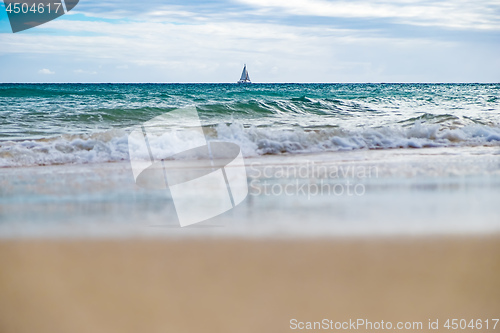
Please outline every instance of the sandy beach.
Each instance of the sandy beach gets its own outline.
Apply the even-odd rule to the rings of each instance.
[[[479,319],[498,318],[500,307],[500,239],[498,235],[486,237],[362,238],[264,240],[216,239],[166,240],[139,239],[131,240],[3,240],[0,245],[0,332],[291,332],[290,320],[295,319],[300,322],[329,320],[342,322],[352,320],[422,322],[425,331],[429,321],[438,319],[441,326],[448,318]],[[449,331],[441,327],[438,331]]]
[[[3,168],[1,177],[0,231],[0,332],[59,333],[78,332],[266,332],[319,331],[305,328],[317,322],[326,331],[372,332],[369,323],[411,326],[401,331],[428,331],[429,323],[438,323],[436,331],[450,331],[444,325],[452,319],[493,324],[500,313],[500,241],[497,198],[499,180],[497,149],[440,149],[369,151],[297,155],[292,159],[278,156],[247,159],[246,167],[251,194],[234,209],[209,221],[180,229],[169,192],[140,189],[134,183],[128,163]],[[321,190],[358,183],[364,190],[363,195],[312,193],[315,184],[322,184]],[[265,193],[266,189],[283,189],[297,192]],[[335,329],[352,322],[361,324],[355,328]],[[363,176],[366,170],[375,176]],[[464,331],[479,331],[468,327]]]

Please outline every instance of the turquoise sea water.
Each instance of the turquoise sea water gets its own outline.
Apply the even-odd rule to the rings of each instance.
[[[235,84],[1,84],[0,92],[0,237],[80,235],[194,234],[174,229],[179,227],[175,208],[169,190],[149,190],[136,186],[130,164],[128,135],[132,127],[175,109],[192,106],[197,108],[207,139],[238,143],[244,155],[250,195],[234,209],[208,222],[212,228],[197,228],[196,235],[309,235],[494,233],[500,230],[498,196],[500,185],[500,84],[257,84],[240,86]],[[354,185],[361,189],[357,195],[330,193],[329,189],[347,189]],[[319,170],[302,177],[300,173],[283,174],[280,170],[310,170],[312,165]],[[353,169],[375,171],[367,178],[346,171]],[[319,174],[324,169],[340,171],[340,177]],[[159,136],[158,147],[164,147],[166,157],[173,143],[163,145]],[[318,185],[325,186],[325,193],[317,191]],[[167,165],[179,162],[166,160]]]
[[[259,84],[247,85],[225,84],[0,84],[0,166],[17,166],[104,162],[128,159],[127,140],[127,129],[171,110],[188,106],[196,106],[209,137],[238,143],[246,156],[273,154],[315,152],[342,150],[500,145],[500,84]]]

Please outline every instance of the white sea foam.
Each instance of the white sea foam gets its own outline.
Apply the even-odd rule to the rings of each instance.
[[[412,127],[404,127],[398,126],[374,128],[362,128],[354,130],[346,130],[338,128],[315,130],[305,130],[301,128],[290,130],[251,127],[245,129],[241,124],[235,123],[230,125],[220,124],[216,127],[218,139],[230,141],[239,144],[246,155],[255,155],[289,153],[302,153],[328,151],[363,149],[425,148],[430,147],[500,145],[500,128],[483,125],[468,125],[461,128],[449,129],[438,124],[426,125],[417,120]]]
[[[70,164],[99,163],[116,161],[128,159],[128,146],[126,133],[122,130],[113,130],[91,135],[69,136],[64,136],[57,138],[40,140],[10,141],[0,143],[0,167],[32,166],[39,165]]]
[[[407,127],[398,125],[374,128],[366,127],[352,129],[332,128],[318,129],[263,127],[246,127],[236,121],[230,124],[221,123],[206,130],[208,140],[222,140],[238,144],[245,156],[290,153],[288,154],[363,149],[386,149],[409,148],[476,146],[500,146],[500,127],[472,124],[457,128],[451,128],[438,124],[425,124],[417,120],[413,125]],[[0,143],[0,167],[32,166],[40,165],[98,163],[128,160],[129,146],[135,144],[129,141],[127,130],[110,130],[89,135],[68,135],[50,139],[18,141],[5,141]],[[151,145],[156,148],[155,155],[167,159],[181,147],[189,147],[189,132],[178,131],[162,134],[152,138]]]

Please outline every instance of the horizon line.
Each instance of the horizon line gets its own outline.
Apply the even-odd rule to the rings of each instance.
[[[244,86],[249,86],[263,84],[500,84],[500,82],[488,82],[472,81],[452,82],[448,82],[443,81],[439,82],[253,82]],[[229,84],[240,85],[236,82],[142,82],[136,81],[138,82],[0,82],[1,85],[8,84]]]

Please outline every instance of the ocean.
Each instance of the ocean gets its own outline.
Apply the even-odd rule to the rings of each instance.
[[[71,235],[75,236],[120,234],[175,235],[321,235],[471,233],[490,233],[500,231],[500,209],[498,204],[500,185],[500,84],[257,84],[247,85],[225,84],[0,84],[0,237]],[[244,157],[250,193],[243,203],[203,225],[180,229],[169,190],[146,190],[136,186],[129,162],[129,135],[133,127],[168,112],[187,107],[196,107],[207,140],[231,142],[239,146]],[[167,159],[183,144],[182,140],[173,144],[160,144]],[[171,126],[186,126],[182,119]]]
[[[113,162],[128,159],[127,129],[176,108],[196,106],[204,127],[209,137],[233,142],[241,145],[245,157],[272,154],[296,154],[345,150],[476,146],[500,146],[500,84],[257,84],[247,85],[225,84],[1,84],[0,89],[0,167]]]

